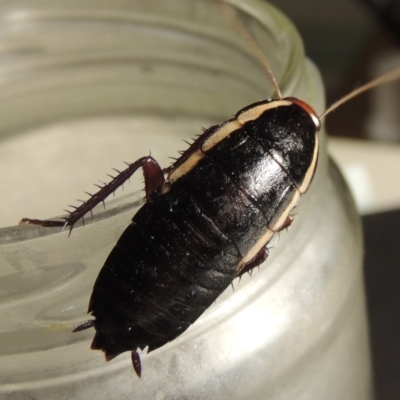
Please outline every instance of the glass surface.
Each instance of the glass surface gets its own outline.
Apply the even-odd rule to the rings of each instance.
[[[372,396],[361,261],[362,247],[359,218],[346,186],[334,165],[328,161],[323,132],[319,165],[312,187],[295,210],[295,220],[288,232],[281,232],[271,244],[271,255],[264,265],[229,288],[188,331],[171,343],[147,355],[142,352],[143,373],[141,381],[134,375],[128,352],[107,364],[99,351],[89,350],[94,330],[72,334],[71,329],[88,318],[86,311],[93,284],[110,250],[131,219],[144,194],[131,189],[142,188],[141,173],[114,198],[98,208],[83,228],[78,223],[68,239],[68,232],[31,226],[15,226],[0,229],[0,394],[1,398],[70,399],[209,399],[366,399]],[[194,0],[155,1],[15,0],[0,3],[0,18],[3,31],[0,91],[0,148],[8,157],[2,169],[2,181],[13,195],[5,195],[3,211],[16,222],[23,217],[50,218],[58,213],[84,190],[91,191],[91,184],[111,167],[122,168],[122,160],[131,161],[150,153],[166,167],[184,146],[181,138],[190,139],[208,126],[230,118],[239,109],[255,101],[273,96],[271,84],[245,43],[239,38],[213,1]],[[317,70],[304,57],[301,41],[291,24],[279,12],[260,0],[239,1],[240,15],[261,46],[281,84],[284,95],[300,97],[320,112],[324,109],[323,90]]]

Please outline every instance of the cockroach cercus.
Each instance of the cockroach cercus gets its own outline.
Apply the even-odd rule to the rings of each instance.
[[[22,223],[34,224],[46,227],[59,226],[73,228],[74,224],[112,193],[141,167],[144,173],[146,202],[138,211],[108,257],[95,282],[88,309],[95,319],[84,322],[76,328],[74,332],[94,327],[96,331],[91,347],[103,351],[108,361],[126,351],[131,351],[133,366],[137,374],[141,376],[141,362],[137,349],[152,351],[173,340],[187,330],[234,280],[262,263],[268,256],[268,244],[274,235],[292,223],[291,213],[311,184],[318,160],[318,134],[321,118],[347,100],[365,90],[400,77],[400,70],[393,71],[358,89],[335,104],[319,117],[307,103],[292,97],[282,98],[279,88],[266,60],[263,64],[275,87],[277,99],[260,101],[241,109],[233,118],[205,130],[168,170],[163,170],[154,158],[147,156],[138,159],[90,198],[61,221],[22,219]],[[251,46],[258,52],[258,48],[238,20],[238,26]]]

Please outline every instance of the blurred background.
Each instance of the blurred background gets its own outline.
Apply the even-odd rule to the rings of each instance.
[[[371,91],[351,101],[328,116],[326,122],[330,138],[330,153],[342,168],[351,186],[363,217],[365,240],[365,269],[376,395],[377,400],[400,400],[400,192],[400,82],[394,82]],[[400,0],[337,0],[333,2],[310,0],[295,1],[291,0],[270,0],[295,23],[304,41],[307,55],[314,61],[321,71],[326,87],[328,105],[358,86],[391,69],[400,68]]]

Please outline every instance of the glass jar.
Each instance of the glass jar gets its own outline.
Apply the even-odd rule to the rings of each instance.
[[[100,352],[89,350],[94,330],[71,334],[73,327],[87,319],[86,310],[93,283],[110,250],[142,202],[143,192],[125,192],[95,210],[93,219],[87,217],[85,227],[78,223],[68,238],[68,231],[32,226],[15,226],[0,229],[0,398],[70,399],[293,399],[371,399],[371,377],[362,272],[362,244],[359,218],[345,182],[326,154],[325,135],[321,132],[320,160],[314,182],[295,211],[295,221],[288,231],[275,236],[267,262],[221,295],[210,309],[180,337],[148,355],[142,354],[143,372],[141,381],[134,374],[128,352],[106,364]],[[17,0],[1,2],[2,50],[0,93],[0,148],[3,155],[2,178],[5,214],[17,222],[21,217],[46,218],[56,214],[110,166],[120,167],[121,160],[132,161],[150,152],[165,167],[183,146],[180,139],[194,137],[201,129],[229,118],[240,108],[275,94],[262,68],[215,3],[204,0],[144,1],[102,0]],[[324,108],[323,90],[318,72],[304,56],[302,43],[290,22],[275,9],[261,0],[230,1],[260,45],[280,83],[284,95],[304,99],[320,113]],[[143,187],[140,178],[125,189]]]

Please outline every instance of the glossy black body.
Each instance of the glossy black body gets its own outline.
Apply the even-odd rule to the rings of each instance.
[[[203,158],[190,170],[169,184],[167,179],[164,185],[171,185],[167,190],[156,190],[149,201],[139,210],[107,259],[96,281],[88,310],[95,316],[94,326],[97,331],[91,348],[102,349],[109,360],[122,352],[148,346],[150,350],[154,350],[180,335],[206,310],[240,273],[238,266],[269,228],[273,226],[287,208],[310,167],[316,144],[316,127],[309,114],[296,103],[289,106],[273,107],[254,120],[247,122],[206,152]],[[215,126],[204,132],[174,165],[173,170],[190,158],[206,139],[219,129]]]

